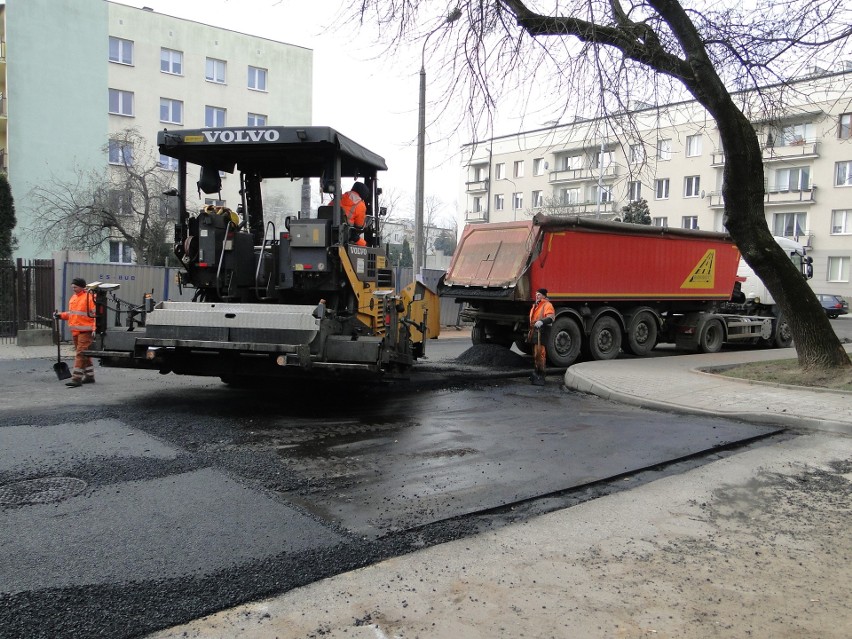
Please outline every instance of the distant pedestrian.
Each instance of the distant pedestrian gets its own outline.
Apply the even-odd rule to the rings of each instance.
[[[69,387],[77,387],[95,382],[93,360],[83,353],[89,349],[92,343],[95,326],[95,309],[93,297],[86,289],[86,281],[79,277],[73,279],[71,286],[73,294],[69,302],[69,310],[65,312],[55,312],[54,317],[67,322],[71,332],[76,354],[71,379],[65,384]]]
[[[555,309],[547,297],[548,293],[547,289],[541,288],[535,293],[535,302],[530,311],[529,322],[530,329],[528,339],[533,348],[534,371],[530,378],[534,385],[545,385],[546,364],[547,354],[546,355],[547,327],[555,320]]]

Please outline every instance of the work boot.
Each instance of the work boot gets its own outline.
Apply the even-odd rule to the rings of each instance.
[[[64,384],[68,387],[75,388],[73,387],[78,387],[82,386],[83,382],[83,381],[75,379],[73,379]]]
[[[537,372],[532,376],[532,385],[543,386],[545,385],[545,376]]]
[[[82,380],[82,384],[94,384],[95,382],[95,378],[93,377],[86,377]]]

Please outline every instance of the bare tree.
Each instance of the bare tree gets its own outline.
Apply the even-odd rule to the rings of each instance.
[[[763,158],[759,140],[749,117],[753,108],[765,114],[784,109],[784,79],[815,61],[816,57],[837,58],[851,39],[852,21],[844,0],[758,0],[745,8],[740,2],[657,0],[574,0],[529,3],[522,0],[457,0],[442,14],[436,13],[435,5],[414,0],[361,0],[351,6],[362,20],[377,20],[396,42],[413,41],[441,54],[440,65],[450,76],[447,89],[457,98],[462,92],[473,127],[490,126],[499,98],[513,93],[531,97],[530,88],[542,80],[567,112],[580,102],[579,96],[594,96],[598,114],[623,112],[629,97],[653,103],[676,96],[691,97],[709,113],[717,125],[725,156],[723,173],[724,223],[746,261],[771,291],[792,331],[800,365],[805,369],[852,368],[852,364],[809,285],[773,239],[765,218]],[[762,89],[773,84],[772,95]]]
[[[96,252],[106,250],[110,241],[121,241],[133,249],[138,263],[162,265],[171,259],[174,222],[162,193],[174,186],[175,178],[171,172],[163,170],[151,148],[136,129],[127,129],[110,139],[103,149],[109,160],[109,165],[102,171],[77,171],[74,182],[55,179],[31,189],[30,196],[38,215],[28,230],[41,240],[43,249],[53,246]]]

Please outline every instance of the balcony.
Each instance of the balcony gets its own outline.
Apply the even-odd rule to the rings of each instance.
[[[481,180],[466,182],[466,192],[470,193],[479,192],[484,192],[488,190],[489,182],[488,178]]]
[[[580,168],[578,169],[568,169],[553,171],[549,172],[549,183],[553,184],[586,181],[596,181],[601,177],[599,168]],[[618,165],[611,165],[603,169],[603,180],[612,180],[618,176]]]
[[[595,216],[599,209],[601,214],[611,215],[617,212],[618,208],[615,202],[601,202],[598,210],[598,203],[593,200],[588,201],[544,207],[536,210],[551,216],[579,216],[584,217]]]
[[[819,141],[801,141],[782,146],[763,146],[763,159],[764,163],[788,162],[814,159],[819,157],[818,149]],[[720,168],[724,166],[725,162],[724,152],[719,150],[714,150],[711,155],[711,166],[715,168]]]
[[[488,210],[482,210],[480,211],[465,211],[465,221],[472,223],[480,223],[488,221]]]
[[[788,190],[768,189],[764,196],[764,203],[766,207],[775,206],[792,205],[809,206],[816,203],[815,196],[816,186],[812,186],[808,188],[800,190]],[[720,209],[724,207],[724,199],[719,191],[714,191],[709,194],[710,208]]]

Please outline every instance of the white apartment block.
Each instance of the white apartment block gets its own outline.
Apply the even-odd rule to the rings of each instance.
[[[120,161],[126,150],[113,139],[126,129],[135,128],[155,150],[158,130],[220,126],[311,125],[312,108],[312,50],[103,0],[8,0],[0,9],[0,159],[11,183],[18,221],[16,233],[20,242],[16,257],[50,257],[24,230],[37,211],[28,204],[27,195],[34,185],[50,180],[71,181],[77,168],[97,170]],[[301,184],[297,182],[277,193],[265,193],[273,219],[299,212],[302,201]],[[239,179],[224,173],[221,201],[235,209],[239,200]],[[119,241],[110,246],[110,261],[126,261],[132,258]],[[175,171],[175,163],[157,153],[163,171]],[[218,197],[201,195],[195,206]],[[61,238],[48,238],[55,247],[61,246]]]
[[[622,208],[632,201],[645,199],[654,225],[724,231],[721,183],[725,159],[715,122],[700,105],[693,101],[653,107],[643,105],[633,111],[468,143],[463,148],[463,183],[459,202],[466,202],[461,223],[501,222],[531,218],[535,214],[591,216],[606,220],[620,219]],[[751,118],[764,150],[765,208],[768,225],[775,235],[794,238],[807,246],[814,261],[813,290],[852,298],[850,278],[852,251],[852,69],[832,73],[823,72],[791,83],[780,115],[756,114]],[[742,101],[755,97],[742,94]]]

